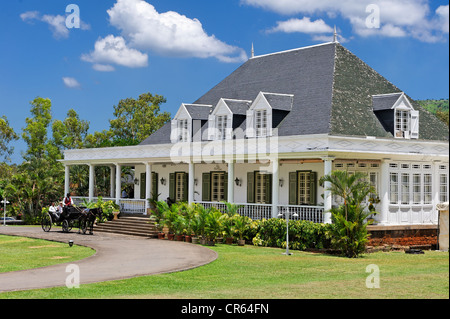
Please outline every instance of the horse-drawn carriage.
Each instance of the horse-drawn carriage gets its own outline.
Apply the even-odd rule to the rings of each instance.
[[[59,215],[57,213],[51,212],[45,213],[42,219],[41,224],[42,228],[45,232],[49,232],[51,229],[53,224],[62,226],[62,231],[67,233],[71,231],[74,226],[78,226],[80,232],[84,233],[85,235],[89,228],[89,234],[93,234],[93,228],[95,220],[97,216],[101,216],[102,212],[101,208],[94,208],[92,209],[80,207],[69,206],[63,208],[63,212]]]

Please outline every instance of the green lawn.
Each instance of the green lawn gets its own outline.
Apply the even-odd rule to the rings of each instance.
[[[86,247],[77,246],[69,247],[67,243],[61,243],[35,239],[11,236],[6,236],[0,235],[0,273],[23,270],[42,267],[63,263],[77,261],[93,255],[95,251]]]
[[[211,248],[219,253],[219,258],[210,264],[192,270],[176,273],[150,276],[95,284],[83,285],[78,289],[58,288],[0,294],[0,298],[134,298],[219,299],[241,299],[336,298],[449,298],[449,253],[430,251],[422,255],[408,255],[403,252],[377,253],[365,255],[358,259],[349,259],[341,257],[297,251],[291,256],[282,255],[283,250],[279,249],[248,246],[242,247],[222,245]],[[366,288],[366,266],[376,264],[380,270],[380,289],[370,289]]]

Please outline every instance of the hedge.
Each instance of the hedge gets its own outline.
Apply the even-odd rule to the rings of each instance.
[[[301,220],[299,221],[289,220],[289,245],[290,249],[298,250],[319,249],[327,249],[331,248],[331,239],[333,224],[320,224]],[[286,220],[273,218],[272,219],[254,220],[247,232],[246,237],[253,242],[254,245],[259,246],[271,247],[286,248]]]

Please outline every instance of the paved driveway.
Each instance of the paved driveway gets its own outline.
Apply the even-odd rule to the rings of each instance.
[[[61,232],[57,229],[47,233],[43,232],[41,228],[33,227],[8,227],[0,226],[0,234],[36,238],[62,242],[73,240],[75,245],[81,245],[93,248],[97,252],[93,256],[71,264],[78,265],[80,272],[80,284],[122,279],[140,276],[180,271],[195,268],[209,263],[217,259],[217,253],[203,246],[180,242],[152,239],[102,233],[98,232],[93,235],[81,235],[74,231],[68,234]],[[67,263],[43,268],[0,274],[0,292],[44,288],[60,286],[65,286],[67,277],[73,273],[66,273]]]

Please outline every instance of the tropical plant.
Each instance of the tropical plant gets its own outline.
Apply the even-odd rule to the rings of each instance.
[[[153,212],[153,215],[155,219],[155,223],[157,228],[161,233],[164,227],[164,216],[166,211],[170,211],[169,205],[164,201],[157,201],[156,204],[156,208]]]
[[[206,220],[205,231],[209,240],[213,242],[222,233],[222,219],[221,221],[222,214],[220,211],[215,208],[211,208],[210,210],[209,208],[209,213],[206,217]]]
[[[234,222],[235,232],[238,236],[239,240],[244,240],[244,237],[245,233],[251,224],[252,220],[248,217],[243,215],[236,214],[233,216]]]
[[[374,210],[367,209],[368,205],[367,197],[368,198],[377,192],[367,179],[367,174],[359,172],[350,175],[347,171],[333,171],[332,173],[321,178],[320,182],[322,185],[326,182],[330,183],[327,189],[331,194],[342,198],[343,204],[338,207],[333,207],[330,211],[332,214],[332,220],[336,227],[333,228],[333,233],[332,244],[345,256],[351,258],[357,257],[365,251],[365,245],[368,239],[367,225],[370,223],[366,220],[368,216],[375,213]]]

